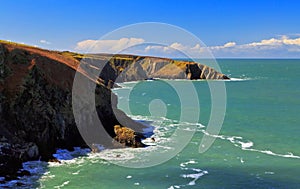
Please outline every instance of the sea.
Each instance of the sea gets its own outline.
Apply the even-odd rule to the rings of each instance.
[[[217,59],[222,72],[232,78],[228,81],[180,80],[156,80],[122,83],[121,87],[112,90],[118,97],[118,107],[135,120],[147,125],[149,138],[144,141],[148,146],[144,148],[133,148],[107,149],[99,145],[100,153],[93,153],[88,149],[75,148],[73,152],[65,149],[58,149],[55,155],[62,163],[48,163],[40,161],[25,162],[23,167],[31,172],[32,176],[25,177],[0,185],[0,187],[25,188],[83,188],[90,189],[97,188],[104,189],[135,188],[148,189],[207,188],[227,188],[300,189],[300,60],[296,59]],[[206,136],[211,139],[212,143],[202,141]],[[215,86],[221,86],[223,90],[215,90]],[[205,145],[205,150],[198,150]]]

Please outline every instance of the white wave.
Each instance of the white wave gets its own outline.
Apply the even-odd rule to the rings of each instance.
[[[140,82],[142,81],[125,81],[127,82],[117,83],[118,85],[122,85],[135,84]]]
[[[192,186],[196,185],[196,181],[198,180],[205,175],[209,173],[207,171],[203,171],[200,169],[194,169],[196,168],[189,169],[185,169],[184,167],[184,170],[192,170],[196,172],[197,173],[183,174],[179,175],[184,178],[191,179],[192,179],[191,181],[186,184],[178,185],[174,185],[169,187],[168,189],[172,189],[184,187],[185,188],[187,186]]]
[[[136,84],[140,82],[141,81],[132,81],[130,82],[125,82],[119,83],[121,82],[115,82],[115,84],[116,84],[121,87],[118,88],[114,88],[111,90],[115,90],[125,88]]]
[[[184,121],[169,119],[165,117],[148,116],[134,115],[128,115],[134,120],[140,122],[143,124],[143,122],[147,122],[147,121],[151,122],[149,129],[159,130],[160,129],[169,130],[169,128],[175,129],[180,128],[187,131],[196,131],[194,128],[200,131],[200,129],[205,128],[205,126],[200,123],[193,123]]]
[[[115,88],[111,89],[114,90],[112,91],[122,89],[131,88],[135,85],[140,82],[143,82],[141,81],[132,81],[128,82],[116,83],[116,84],[121,87],[119,88]]]
[[[254,143],[251,141],[246,141],[240,136],[230,136],[218,135],[214,135],[209,133],[204,130],[202,130],[200,131],[206,135],[220,139],[224,140],[228,140],[230,142],[235,146],[240,148],[243,150],[248,151],[252,151],[261,153],[269,155],[281,157],[288,158],[300,159],[300,156],[294,155],[293,153],[289,152],[286,154],[281,154],[275,153],[270,150],[260,150],[252,148],[250,148],[254,146]]]
[[[288,152],[290,153],[285,154],[281,154],[275,153],[269,150],[265,150],[251,149],[242,149],[245,150],[252,151],[261,153],[274,156],[286,158],[300,159],[300,156],[294,155],[295,154]]]
[[[189,160],[189,161],[181,163],[180,166],[181,167],[186,167],[186,165],[191,164],[196,164],[198,163],[194,160]]]
[[[176,188],[177,189],[181,187],[177,185],[173,185],[175,186],[171,186],[167,189],[175,189]]]
[[[164,135],[167,133],[171,133],[180,125],[187,128],[187,130],[191,130],[192,126],[197,126],[197,128],[203,128],[204,126],[198,123],[189,123],[187,122],[181,123],[177,120],[173,120],[163,117],[141,116],[134,116],[135,119],[142,120],[145,122],[150,121],[152,126],[147,131],[154,133],[155,142],[151,140],[152,146],[145,148],[135,148],[113,149],[105,149],[100,145],[96,146],[100,149],[100,153],[91,153],[91,150],[86,148],[85,149],[77,147],[74,148],[74,151],[69,151],[65,149],[58,149],[53,156],[61,162],[43,162],[39,161],[33,162],[28,162],[24,163],[24,169],[29,170],[33,176],[39,177],[41,181],[47,180],[55,178],[55,175],[52,175],[49,171],[45,172],[46,166],[53,167],[75,165],[79,168],[80,166],[84,166],[86,161],[93,163],[109,164],[114,161],[117,162],[123,162],[135,158],[139,161],[145,160],[148,154],[154,151],[158,151],[162,152],[173,149],[167,145],[170,141],[170,139]],[[68,174],[77,175],[81,172],[77,169],[77,170]],[[16,185],[17,181],[11,181],[8,185],[12,186]],[[56,186],[56,188],[60,188],[68,184],[67,181],[61,185]],[[191,159],[186,165],[194,163]],[[33,179],[32,175],[29,179]],[[197,171],[196,169],[192,171]]]
[[[48,171],[44,173],[39,179],[41,186],[40,188],[45,188],[45,185],[44,187],[43,182],[47,180],[47,181],[52,179],[55,178],[55,175],[50,173],[50,171]]]
[[[121,162],[125,160],[129,160],[135,158],[135,157],[134,153],[130,152],[130,150],[126,150],[127,148],[123,149],[108,149],[96,154],[97,157],[108,161],[119,161]]]
[[[190,178],[194,179],[187,184],[188,185],[195,185],[197,180],[201,178],[200,177],[204,176],[205,174],[209,174],[208,173],[207,171],[203,171],[203,172],[191,174],[182,174],[181,177],[186,178]]]
[[[29,188],[32,184],[32,183],[37,181],[44,173],[46,169],[47,165],[47,163],[42,161],[27,161],[29,162],[25,162],[21,165],[23,165],[23,169],[21,170],[26,170],[30,172],[31,176],[27,176],[17,177],[20,179],[16,180],[12,180],[4,183],[0,183],[0,188],[17,188],[19,187],[18,184],[21,183],[23,184],[22,188]],[[6,178],[2,177],[1,177],[0,181],[2,181]]]
[[[77,171],[72,173],[72,175],[78,175],[80,172],[80,170]]]
[[[265,174],[267,174],[272,175],[276,173],[270,171],[266,171]]]
[[[194,128],[187,127],[180,130],[187,131],[194,132],[198,130],[195,128]]]
[[[244,149],[252,147],[254,145],[253,142],[249,141],[251,142],[238,142],[240,143],[242,148]]]
[[[193,173],[185,174],[181,174],[180,176],[184,178],[190,178],[194,179],[187,184],[188,186],[195,185],[197,180],[201,177],[206,174],[208,174],[208,172],[204,170],[202,170],[198,168],[189,168],[186,166],[193,164],[197,164],[198,162],[192,159],[185,162],[183,162],[180,164],[180,168],[185,171],[193,171]],[[186,185],[182,185],[180,186],[184,186]]]
[[[244,81],[253,80],[250,78],[231,78],[228,80],[223,80],[226,81]]]
[[[166,81],[166,82],[169,81],[192,81],[192,80],[182,79],[171,79],[161,78],[157,80]],[[195,80],[193,80],[193,81],[197,81]]]
[[[147,138],[143,140],[142,139],[142,143],[143,143],[149,146],[153,146],[156,145],[156,142],[154,137],[150,138]]]
[[[88,148],[86,148],[74,147],[74,151],[69,151],[65,149],[57,149],[56,153],[52,155],[60,162],[48,162],[49,167],[55,167],[72,164],[82,165],[84,162],[85,161],[83,157],[88,155],[92,151]],[[102,150],[101,145],[97,146]]]
[[[70,182],[71,181],[66,181],[64,182],[60,185],[59,186],[55,186],[53,187],[59,189],[69,184]]]
[[[240,158],[240,161],[243,165],[244,163],[245,162],[243,158]]]
[[[85,155],[90,152],[91,152],[91,150],[87,148],[74,147],[74,151],[69,151],[65,149],[57,149],[56,153],[52,155],[55,157],[55,158],[61,161],[66,160],[71,160],[75,158],[80,156]]]

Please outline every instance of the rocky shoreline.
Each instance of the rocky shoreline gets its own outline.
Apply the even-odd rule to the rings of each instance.
[[[83,139],[76,125],[72,109],[72,89],[74,77],[76,72],[92,83],[96,83],[95,96],[98,116],[109,136],[123,146],[138,147],[143,147],[141,140],[143,136],[141,132],[145,126],[132,120],[121,111],[117,109],[117,99],[110,89],[117,82],[133,81],[156,77],[170,79],[230,79],[226,76],[204,65],[192,62],[178,61],[168,59],[152,57],[145,57],[130,55],[108,55],[104,54],[92,55],[84,55],[68,52],[51,51],[9,42],[0,41],[0,167],[0,176],[8,180],[15,179],[19,176],[30,174],[25,171],[19,171],[23,162],[33,160],[49,161],[55,159],[52,155],[57,148],[71,149],[75,146],[84,147],[90,146]],[[99,77],[99,70],[102,70]]]

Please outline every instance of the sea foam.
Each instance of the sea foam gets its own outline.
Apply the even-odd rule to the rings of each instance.
[[[293,153],[289,152],[286,154],[281,154],[275,153],[270,150],[259,150],[251,147],[255,146],[253,145],[255,144],[251,141],[243,139],[243,137],[239,136],[232,136],[218,135],[214,135],[209,133],[204,130],[202,130],[202,133],[209,136],[219,139],[226,140],[233,144],[233,145],[242,149],[242,150],[249,151],[257,152],[269,155],[281,157],[285,158],[289,158],[300,159],[300,156],[294,155]]]
[[[250,78],[231,78],[228,80],[224,80],[227,81],[244,81],[253,80]]]

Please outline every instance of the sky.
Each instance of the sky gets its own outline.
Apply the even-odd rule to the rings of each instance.
[[[191,52],[192,56],[204,49],[211,51],[214,57],[235,58],[300,58],[300,1],[284,0],[280,1],[274,0],[220,0],[194,1],[184,0],[180,1],[168,0],[111,1],[51,0],[0,0],[0,39],[23,43],[49,49],[87,52],[92,46],[95,51],[112,53],[134,45],[142,46],[137,52],[132,48],[133,53],[156,55],[167,54],[167,56],[174,56],[169,49]],[[178,36],[173,36],[166,32],[157,33],[162,38],[168,38],[164,47],[157,47],[152,45],[141,45],[151,41],[147,36],[130,34],[107,37],[102,37],[120,27],[143,22],[165,23],[181,28],[197,37],[202,42],[188,43],[178,40]]]

